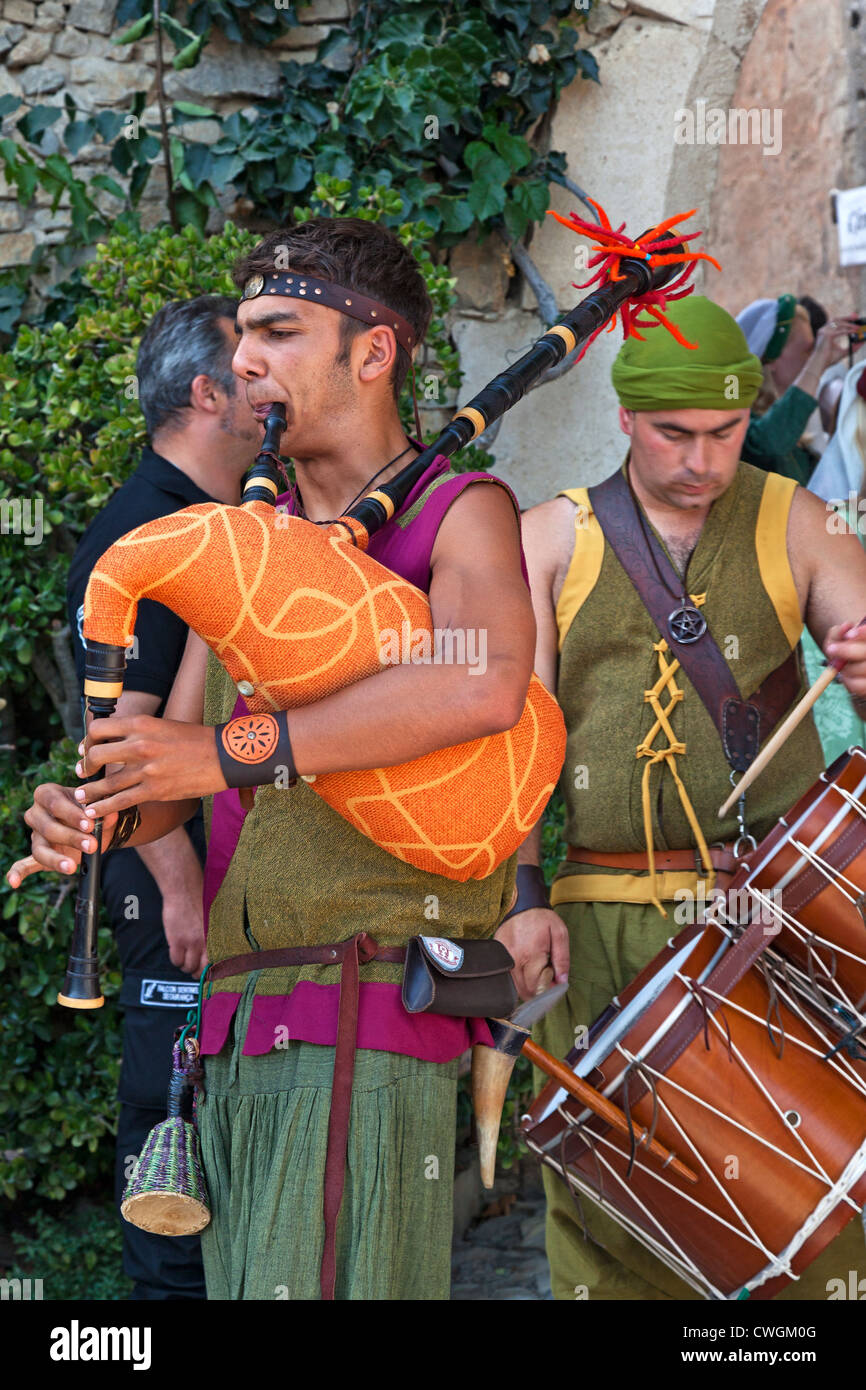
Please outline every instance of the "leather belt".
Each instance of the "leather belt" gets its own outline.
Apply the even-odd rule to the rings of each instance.
[[[649,860],[646,852],[596,852],[568,845],[566,857],[568,861],[629,871],[649,870]],[[705,870],[697,849],[686,850],[657,850],[654,855],[656,871],[696,871],[700,877]],[[710,860],[718,875],[732,876],[743,861],[734,857],[731,845],[709,847]]]
[[[376,940],[364,931],[346,941],[318,946],[281,948],[250,952],[228,958],[208,967],[203,983],[257,970],[308,964],[341,964],[337,1033],[324,1181],[323,1215],[325,1234],[320,1274],[322,1300],[334,1301],[336,1274],[336,1229],[344,1188],[351,1101],[357,1034],[359,995],[359,965],[375,959],[390,962],[405,962],[406,948],[380,948]]]

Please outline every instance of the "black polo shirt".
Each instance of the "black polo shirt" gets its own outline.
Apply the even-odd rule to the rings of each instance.
[[[67,584],[67,607],[79,684],[83,692],[85,647],[82,632],[84,594],[91,571],[100,557],[120,537],[139,526],[190,505],[215,501],[181,470],[148,446],[144,449],[139,466],[87,528],[71,562]],[[146,598],[139,602],[133,647],[128,651],[124,689],[158,694],[160,701],[156,714],[161,716],[182,657],[188,631],[186,623],[162,604]],[[82,698],[82,729],[84,706]]]

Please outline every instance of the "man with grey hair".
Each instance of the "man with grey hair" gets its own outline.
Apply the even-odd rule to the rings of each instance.
[[[259,431],[230,365],[235,347],[235,300],[221,296],[201,296],[190,301],[168,303],[155,316],[141,340],[137,361],[138,394],[150,441],[136,469],[85,532],[70,566],[67,599],[79,681],[83,689],[85,647],[80,634],[84,592],[93,565],[115,540],[141,524],[199,502],[239,503],[239,482],[258,449]],[[198,977],[206,962],[202,915],[202,868],[206,852],[201,806],[187,822],[152,844],[109,852],[103,861],[102,896],[116,936],[123,974],[123,1060],[119,1091],[120,1107],[116,1151],[116,1194],[118,1198],[150,1128],[164,1118],[173,1033],[196,998]],[[186,644],[187,626],[162,604],[142,599],[117,714],[162,714]],[[157,1300],[205,1297],[199,1237],[172,1238],[149,1234],[123,1222],[123,1265],[134,1282],[133,1299]]]

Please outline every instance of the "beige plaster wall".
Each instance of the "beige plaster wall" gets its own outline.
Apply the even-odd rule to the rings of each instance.
[[[855,0],[669,0],[643,4],[599,4],[590,18],[591,42],[601,67],[601,86],[577,81],[562,96],[551,133],[552,147],[566,150],[571,178],[605,206],[613,221],[639,231],[661,216],[697,208],[691,225],[705,229],[701,244],[716,254],[724,270],[699,270],[696,285],[735,313],[752,298],[789,291],[815,294],[832,312],[866,307],[864,271],[840,269],[828,190],[866,182],[866,132],[861,117],[866,96],[866,10]],[[506,418],[494,447],[498,468],[528,506],[566,486],[596,481],[616,467],[624,450],[608,369],[622,338],[618,329],[595,344],[583,362],[564,378],[534,392]],[[459,319],[454,329],[467,375],[462,399],[484,384],[504,360],[513,360],[543,328],[531,290],[524,284],[518,301],[510,295],[503,314]],[[764,108],[771,113],[767,137],[781,133],[779,153],[765,155],[759,143],[676,143],[677,112],[697,109],[701,101],[706,110]],[[587,278],[573,266],[580,239],[550,219],[536,233],[530,249],[563,311],[583,295],[571,282]],[[558,212],[583,211],[577,199],[555,186],[551,204]]]
[[[769,107],[782,111],[782,150],[777,157],[763,158],[758,147],[732,144],[720,150],[718,175],[711,205],[713,239],[724,268],[717,297],[734,314],[752,299],[789,292],[814,295],[832,312],[841,313],[859,300],[861,270],[839,268],[836,230],[832,220],[829,190],[862,182],[858,140],[864,96],[857,97],[857,71],[862,63],[852,19],[860,7],[835,0],[769,0],[741,67],[734,98],[736,107]]]

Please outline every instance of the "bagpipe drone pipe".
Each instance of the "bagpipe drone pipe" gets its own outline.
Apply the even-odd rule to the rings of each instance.
[[[95,718],[112,715],[122,688],[126,650],[133,638],[138,601],[145,596],[165,604],[204,640],[241,691],[252,716],[309,703],[382,670],[381,633],[388,629],[433,630],[427,596],[364,552],[370,536],[393,516],[437,455],[451,456],[511,407],[570,351],[585,345],[622,309],[623,324],[636,302],[664,303],[659,291],[673,278],[674,264],[697,259],[665,230],[668,222],[616,252],[616,272],[456,414],[439,437],[393,479],[374,490],[327,528],[276,511],[280,436],[286,421],[282,406],[268,417],[263,445],[246,479],[240,506],[212,503],[193,505],[139,527],[116,542],[96,563],[85,594],[83,628],[87,648],[85,696]],[[553,697],[533,675],[521,718],[512,729],[434,752],[389,768],[329,773],[306,779],[314,791],[360,832],[403,861],[458,881],[486,877],[517,849],[541,815],[559,776],[565,749],[564,721]],[[72,954],[60,1002],[72,1007],[96,1007],[100,1002],[95,948],[101,821],[93,827],[99,849],[82,859]]]

